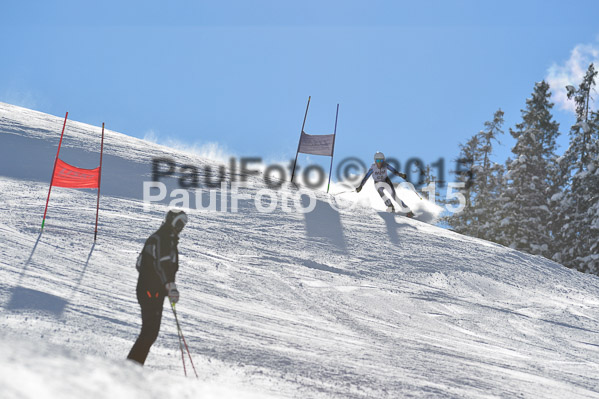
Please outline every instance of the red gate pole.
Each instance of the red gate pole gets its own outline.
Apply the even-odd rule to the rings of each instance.
[[[98,181],[98,185],[97,204],[97,209],[96,220],[94,237],[94,241],[96,241],[97,235],[98,218],[99,210],[100,190],[101,186],[102,164],[103,149],[104,133],[104,122],[102,125],[102,131],[101,148],[100,161],[100,165]]]
[[[52,174],[47,200],[45,208],[41,230],[43,231],[44,226],[45,224],[45,220],[48,207],[48,204],[52,187],[58,159],[62,141],[68,115],[68,112],[66,112],[65,118],[59,143],[59,144],[55,161]]]

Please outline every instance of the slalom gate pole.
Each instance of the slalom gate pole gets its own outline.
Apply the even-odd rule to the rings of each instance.
[[[336,115],[334,131],[333,145],[331,157],[331,162],[330,166],[329,179],[327,187],[327,193],[329,193],[330,184],[331,178],[333,161],[334,153],[334,149],[336,136],[336,132],[338,117],[339,104],[337,104]]]
[[[188,347],[178,320],[177,314],[175,310],[175,303],[171,302],[171,308],[173,312],[175,319],[178,331],[182,340],[186,350],[195,375],[198,380],[199,378],[196,370]]]
[[[102,164],[103,151],[104,131],[104,123],[103,121],[102,128],[101,150],[100,159],[100,165],[98,181],[97,205],[97,209],[96,220],[94,236],[94,243],[96,240],[97,236],[98,218],[99,210],[100,190],[101,186]]]
[[[294,175],[298,156],[301,143],[301,135],[303,134],[306,120],[309,106],[311,98],[311,96],[309,96],[309,97],[305,113],[305,116],[303,122],[299,140],[298,144],[298,148],[297,150],[293,168],[291,177],[290,181],[293,182]]]
[[[63,126],[59,143],[56,156],[52,174],[47,200],[46,204],[42,223],[41,227],[42,233],[45,224],[45,220],[48,207],[49,200],[52,187],[58,159],[62,141],[68,115],[68,111],[67,110],[65,117]]]

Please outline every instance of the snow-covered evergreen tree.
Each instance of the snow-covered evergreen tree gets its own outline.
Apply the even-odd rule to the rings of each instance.
[[[599,113],[594,111],[593,116],[589,123],[592,134],[589,136],[588,155],[585,174],[581,174],[580,179],[580,186],[585,188],[581,202],[586,211],[584,215],[586,235],[582,238],[581,246],[584,255],[580,260],[579,268],[586,272],[595,274],[599,274]]]
[[[466,206],[463,211],[452,215],[445,220],[455,231],[480,238],[493,239],[493,235],[490,230],[498,203],[500,183],[502,179],[503,167],[491,161],[491,156],[493,149],[493,141],[498,142],[498,135],[503,133],[502,128],[504,112],[500,109],[495,113],[492,121],[485,122],[485,130],[481,131],[471,138],[466,144],[461,146],[460,158],[462,169],[456,174],[458,182],[464,183],[464,187],[461,191],[466,200]]]
[[[422,191],[428,194],[427,198],[435,203],[443,203],[440,199],[439,190],[441,187],[443,182],[439,181],[436,175],[433,174],[432,169],[430,164],[427,164],[424,173],[424,186],[422,187]]]
[[[499,198],[502,191],[502,186],[504,171],[503,165],[496,163],[491,160],[491,156],[493,151],[493,142],[499,143],[498,135],[503,134],[502,126],[504,122],[504,112],[500,109],[495,113],[492,121],[485,122],[485,129],[478,134],[480,138],[481,145],[480,150],[481,165],[476,168],[477,195],[476,202],[476,222],[474,228],[474,236],[490,240],[494,240],[497,233],[497,226],[499,222],[497,218],[500,205]]]
[[[557,190],[555,183],[557,174],[555,170],[555,141],[559,133],[559,124],[552,119],[549,85],[543,81],[535,84],[531,99],[526,99],[526,108],[522,111],[522,122],[516,125],[515,130],[510,128],[510,133],[517,141],[512,150],[516,158],[508,160],[506,178],[507,185],[501,197],[502,207],[499,213],[502,218],[497,239],[500,243],[526,252],[550,257],[550,248],[553,238],[549,228],[553,215],[549,207],[551,199]]]
[[[570,130],[570,145],[559,161],[567,181],[567,188],[563,196],[558,196],[560,213],[558,218],[561,228],[557,235],[560,245],[554,253],[554,259],[569,267],[575,268],[581,271],[599,274],[599,268],[599,199],[599,116],[597,112],[591,112],[589,107],[592,93],[597,75],[594,65],[591,63],[578,89],[568,85],[568,97],[576,102],[577,121]]]
[[[457,183],[460,183],[464,186],[459,190],[465,199],[465,207],[459,212],[455,212],[450,216],[443,219],[447,222],[452,229],[460,233],[468,235],[472,235],[471,226],[473,222],[474,212],[473,206],[474,188],[474,174],[473,170],[474,166],[480,163],[480,154],[478,150],[479,146],[479,138],[476,134],[465,144],[460,144],[460,153],[457,162],[458,167],[455,173]],[[455,201],[448,201],[448,203],[456,207],[458,204],[454,204]]]

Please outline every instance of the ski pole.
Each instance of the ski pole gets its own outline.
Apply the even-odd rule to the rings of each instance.
[[[422,199],[422,198],[418,192],[411,186],[412,189],[417,195],[420,199],[421,201]]]
[[[356,190],[345,190],[347,191],[343,191],[338,193],[332,193],[333,196],[335,196],[347,193],[354,191]]]
[[[421,201],[422,199],[422,198],[418,192],[416,190],[413,185],[409,182],[403,182],[400,184],[399,185],[403,187],[404,185],[404,184],[409,186],[410,187],[412,191],[414,191]]]
[[[176,323],[177,324],[178,334],[184,345],[191,363],[193,369],[197,379],[198,378],[199,378],[192,360],[189,349],[186,343],[182,330],[178,321],[178,319],[175,308],[175,303],[171,301],[171,304]],[[184,359],[183,352],[182,354],[182,358]],[[184,370],[185,368],[185,362],[184,364]],[[187,375],[186,373],[185,371],[185,375]]]
[[[180,332],[179,327],[177,330],[179,345],[181,353],[182,358],[182,362],[184,371],[184,375],[187,377],[186,367],[185,362],[183,346]]]
[[[171,301],[171,306],[175,319],[179,335],[182,340],[186,350],[195,375],[199,380],[199,378],[196,370],[188,347],[178,320],[177,314],[175,310],[175,303]]]

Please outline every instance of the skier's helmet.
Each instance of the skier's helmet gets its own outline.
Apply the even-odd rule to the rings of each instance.
[[[382,152],[378,152],[374,155],[374,159],[375,163],[379,168],[384,164],[385,160],[384,154]]]
[[[164,224],[170,228],[172,228],[175,233],[179,234],[187,223],[188,222],[188,218],[184,211],[180,210],[169,210],[164,219]]]

